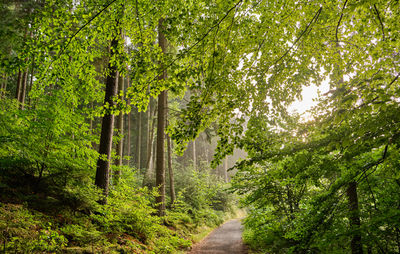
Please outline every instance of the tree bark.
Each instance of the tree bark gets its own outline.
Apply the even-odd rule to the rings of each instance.
[[[99,149],[99,158],[97,162],[96,176],[95,181],[95,185],[103,190],[104,198],[98,202],[102,204],[106,204],[108,195],[109,187],[109,175],[110,163],[112,147],[113,131],[114,123],[114,116],[110,110],[106,110],[105,114],[102,119],[102,123],[100,140]],[[118,83],[118,72],[116,66],[109,61],[108,65],[109,73],[106,80],[106,88],[104,101],[104,105],[109,105],[111,109],[115,104],[113,100],[114,96],[116,95]],[[118,44],[118,38],[114,37],[111,42],[111,57],[115,54]]]
[[[158,107],[157,130],[157,137],[156,160],[156,185],[159,190],[159,196],[156,197],[156,201],[158,204],[158,212],[159,216],[165,216],[165,175],[164,152],[164,147],[165,125],[165,103],[167,96],[167,92],[163,90],[158,97]]]
[[[224,180],[227,184],[228,180],[228,158],[226,155],[224,163]]]
[[[32,88],[33,84],[34,73],[35,69],[35,57],[33,54],[32,65],[31,64],[30,78],[29,87],[27,89],[27,94],[29,94],[29,92]],[[27,104],[30,106],[30,100],[28,96]]]
[[[172,165],[172,144],[171,139],[169,135],[167,135],[167,139],[168,157],[168,169],[169,173],[170,191],[171,205],[173,205],[174,204],[176,199],[174,183],[174,177]]]
[[[24,71],[23,76],[23,77],[20,89],[19,97],[18,101],[19,100],[21,104],[20,103],[20,108],[23,109],[24,109],[24,106],[26,94],[27,83],[28,75],[28,68]]]
[[[360,229],[361,223],[360,219],[358,203],[357,188],[357,182],[353,181],[349,183],[349,184],[346,191],[349,203],[349,219],[351,232],[352,236],[351,243],[351,248],[352,254],[363,254],[362,242]]]
[[[146,162],[146,171],[144,176],[142,185],[145,186],[148,184],[149,180],[150,179],[153,172],[153,163],[152,163],[154,155],[153,149],[154,141],[154,132],[156,123],[156,119],[155,117],[157,108],[155,104],[154,110],[149,119],[150,122],[151,120],[151,123],[149,122],[150,129],[148,141],[147,161]]]
[[[141,145],[142,127],[142,114],[139,110],[138,112],[138,116],[137,127],[138,132],[136,148],[136,153],[137,169],[139,169],[140,171],[141,165]]]
[[[148,166],[149,156],[151,152],[151,141],[150,143],[151,137],[151,132],[152,114],[152,109],[151,105],[152,103],[152,99],[150,98],[148,107],[147,112],[147,141],[146,158],[146,169],[148,169]]]
[[[118,116],[117,115],[117,120],[115,126],[115,134],[120,136],[119,140],[116,144],[116,154],[117,156],[114,162],[115,166],[122,166],[123,152],[123,142],[124,140],[123,135],[124,131],[123,126],[123,112],[120,112]],[[118,83],[118,91],[120,94],[123,93],[124,89],[124,78],[121,76],[119,76]],[[118,168],[118,170],[116,170],[114,175],[115,177],[115,183],[117,183],[120,176],[121,176],[121,172]],[[124,100],[123,95],[119,95],[120,100]]]
[[[192,156],[193,166],[194,170],[197,170],[197,166],[196,153],[196,141],[195,138],[192,142],[193,147],[191,148],[193,148],[192,151]]]
[[[130,110],[127,116],[127,150],[127,154],[128,158],[127,161],[127,165],[130,166],[131,147],[131,112]],[[127,77],[127,90],[130,86],[129,74]],[[128,97],[128,103],[130,106],[130,100]]]
[[[167,93],[164,89],[158,96],[158,106],[157,129],[157,135],[156,174],[156,185],[160,195],[156,197],[156,201],[158,210],[158,216],[165,216],[165,174],[164,151],[164,139],[165,133],[166,113]],[[167,41],[163,32],[163,19],[160,19],[158,26],[158,42],[163,54],[167,53],[166,52]],[[168,77],[165,69],[161,75],[159,76],[159,80],[164,80]],[[163,68],[162,63],[159,67]]]
[[[17,80],[17,84],[15,98],[19,101],[21,90],[23,76],[23,72],[22,74],[21,70],[19,70]]]

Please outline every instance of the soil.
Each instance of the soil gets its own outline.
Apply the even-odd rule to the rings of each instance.
[[[235,219],[227,222],[215,230],[210,233],[207,237],[193,247],[191,251],[187,254],[248,254],[247,249],[242,240],[242,228],[243,228],[239,219]]]

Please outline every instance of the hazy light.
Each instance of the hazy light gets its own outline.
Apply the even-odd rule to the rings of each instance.
[[[321,85],[322,86],[317,87],[317,86],[313,84],[313,85],[307,87],[303,87],[302,93],[302,100],[296,101],[291,104],[288,109],[289,113],[293,114],[296,113],[302,115],[303,120],[307,120],[311,119],[310,113],[306,111],[309,110],[313,107],[317,105],[317,103],[318,93],[323,94],[328,92],[329,90],[329,80],[324,80]]]

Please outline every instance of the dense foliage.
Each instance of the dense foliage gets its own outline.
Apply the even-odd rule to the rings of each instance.
[[[28,168],[20,167],[17,172],[12,173],[2,164],[1,190],[0,225],[2,249],[7,252],[33,252],[37,253],[50,252],[76,253],[89,252],[124,253],[174,253],[181,249],[186,249],[191,246],[191,235],[195,235],[206,229],[215,227],[234,214],[235,210],[234,200],[231,194],[226,193],[226,184],[209,173],[190,170],[184,170],[185,177],[177,177],[176,181],[178,194],[177,199],[164,217],[157,217],[154,205],[154,199],[158,194],[156,190],[151,191],[146,187],[140,187],[141,180],[140,176],[127,167],[123,167],[119,184],[111,190],[107,205],[100,205],[96,202],[102,194],[95,189],[93,182],[60,185],[56,183],[58,177],[45,172],[42,180],[27,172]],[[25,179],[28,175],[33,179]]]
[[[186,7],[177,1],[158,1],[156,5],[147,1],[2,1],[1,6],[1,27],[0,146],[0,235],[1,250],[8,252],[44,252],[171,253],[190,247],[192,238],[202,229],[215,227],[234,213],[234,197],[226,191],[226,183],[207,165],[207,161],[199,159],[203,166],[190,166],[186,163],[178,163],[175,156],[171,161],[175,175],[170,184],[177,189],[173,203],[168,199],[166,216],[156,216],[156,198],[160,196],[152,178],[149,184],[143,184],[144,173],[154,171],[155,123],[154,99],[162,90],[171,89],[171,100],[177,100],[186,92],[182,74],[189,62],[182,61],[171,63],[177,53],[167,54],[156,44],[159,21],[167,16],[165,33],[170,43],[169,51],[174,53],[178,38],[187,32],[176,23],[188,18],[187,8],[198,9],[199,14],[207,8],[199,3],[193,3]],[[132,117],[125,127],[131,125],[132,135],[117,129],[111,144],[123,143],[127,151],[121,155],[113,151],[108,154],[101,154],[102,117],[121,114]],[[107,171],[108,177],[104,179],[110,186],[107,192],[101,191],[102,187],[95,183],[96,164],[108,156],[113,161],[123,157],[125,166],[112,165]],[[104,99],[111,79],[127,84],[110,100]],[[157,76],[167,64],[170,75],[167,80],[159,80]],[[145,110],[149,113],[141,123],[138,119],[140,112]],[[169,123],[176,123],[176,115],[169,113]],[[180,110],[180,105],[172,105],[176,112]],[[143,129],[142,134],[135,132],[136,127]],[[141,156],[136,147],[143,147]],[[189,161],[187,154],[181,161]],[[211,146],[205,142],[197,145]]]
[[[213,167],[239,147],[249,156],[235,165],[237,172],[230,190],[243,196],[242,203],[249,208],[244,237],[253,248],[269,253],[400,253],[399,144],[400,107],[399,70],[400,56],[400,2],[392,0],[354,1],[342,0],[329,1],[317,0],[296,1],[222,0],[171,1],[125,0],[50,0],[14,1],[1,2],[0,41],[0,224],[3,249],[16,251],[56,252],[89,248],[106,251],[170,253],[189,246],[189,235],[204,224],[213,226],[222,222],[224,214],[232,212],[234,199],[221,179],[228,180],[227,163],[217,171],[209,169],[209,154],[214,153]],[[288,113],[287,107],[301,96],[302,87],[320,83],[329,81],[330,91],[320,96],[308,119]]]
[[[399,253],[399,243],[399,193],[400,189],[398,169],[399,153],[399,72],[399,29],[397,20],[399,16],[399,3],[388,1],[359,2],[343,1],[343,3],[321,3],[312,30],[305,30],[293,59],[309,59],[311,64],[318,67],[321,73],[325,73],[330,85],[330,92],[320,96],[319,104],[311,112],[311,118],[303,120],[295,116],[284,116],[278,121],[258,112],[250,117],[245,135],[236,144],[248,152],[250,158],[235,165],[240,170],[234,180],[233,187],[244,196],[243,203],[251,208],[246,223],[245,240],[255,248],[274,253]],[[310,80],[314,77],[297,69],[298,73]]]

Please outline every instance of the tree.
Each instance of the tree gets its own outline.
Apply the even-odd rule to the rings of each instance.
[[[110,60],[108,65],[109,74],[107,75],[106,82],[106,90],[104,100],[104,107],[107,109],[102,119],[101,136],[100,135],[99,154],[100,156],[97,162],[95,184],[103,190],[104,199],[100,202],[104,204],[107,202],[107,198],[109,189],[110,173],[110,162],[111,158],[112,144],[114,124],[114,115],[112,111],[115,104],[114,99],[117,93],[119,73],[115,64]],[[119,42],[119,34],[113,36],[115,37],[111,40],[110,55],[110,59],[114,58],[115,57]]]
[[[142,142],[142,114],[143,113],[139,112],[137,114],[137,134],[136,151],[136,158],[137,162],[136,164],[138,169],[140,170],[141,168],[141,160],[142,154],[141,150]]]
[[[168,134],[167,136],[167,140],[168,158],[168,169],[169,175],[170,193],[171,202],[172,206],[174,204],[176,199],[175,188],[174,174],[172,164],[172,144],[171,139]]]
[[[122,166],[123,164],[123,156],[124,134],[124,125],[123,127],[124,119],[124,112],[121,111],[118,116],[115,125],[115,131],[119,138],[118,142],[116,142],[116,148],[115,146],[116,154],[115,165],[118,166]],[[119,75],[118,80],[118,87],[117,91],[119,94],[118,99],[121,101],[125,100],[124,99],[124,77],[121,75]],[[115,177],[116,182],[118,182],[118,178],[119,178],[121,174],[121,170],[117,170],[114,175]]]
[[[156,199],[158,206],[158,212],[159,216],[165,216],[165,165],[164,161],[165,155],[164,151],[165,129],[167,109],[167,91],[165,90],[158,95],[157,133],[157,142],[156,165],[156,186],[159,191],[159,195]],[[163,54],[166,54],[167,42],[163,31],[164,29],[163,23],[164,19],[159,19],[158,34],[159,38],[158,41],[159,45],[162,50]],[[159,77],[160,80],[164,80],[167,78],[167,74],[164,69]],[[163,65],[161,65],[161,69],[163,69]]]

